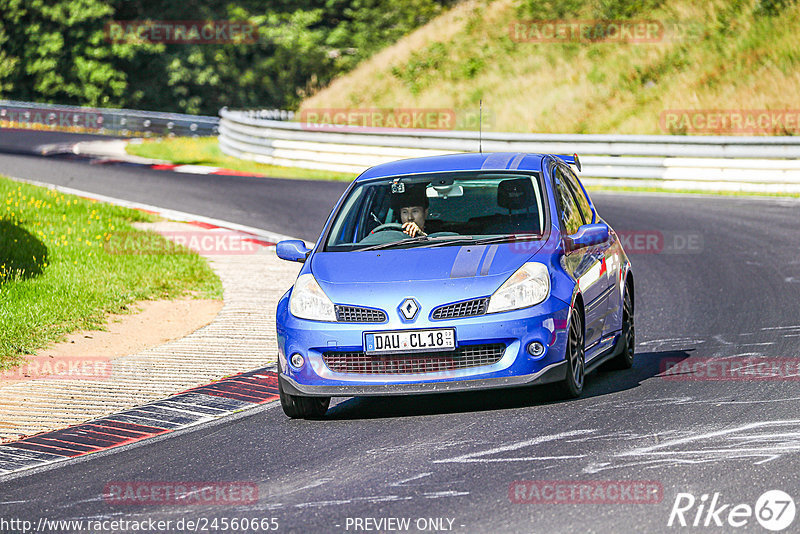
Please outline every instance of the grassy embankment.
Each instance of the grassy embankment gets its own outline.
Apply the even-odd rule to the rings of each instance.
[[[800,25],[800,2],[776,0],[708,1],[679,0],[634,2],[622,0],[551,2],[540,0],[497,0],[493,2],[465,1],[377,54],[302,103],[301,108],[432,108],[474,113],[481,98],[488,118],[483,128],[494,131],[556,133],[681,134],[685,131],[666,128],[659,119],[665,110],[797,110],[800,87],[800,49],[797,45],[797,29]],[[664,27],[663,37],[653,42],[520,42],[520,38],[537,35],[529,31],[512,35],[512,23],[533,19],[550,20],[634,19],[659,21]],[[779,128],[767,134],[791,134]]]
[[[159,236],[132,228],[131,222],[155,220],[153,216],[138,211],[97,202],[0,177],[0,370],[22,363],[23,357],[77,329],[94,329],[103,327],[107,313],[124,313],[135,300],[166,299],[189,295],[199,298],[221,299],[221,283],[203,258],[184,249],[179,251]],[[150,250],[172,251],[166,254],[115,254],[105,245],[112,239],[120,236],[141,240]]]

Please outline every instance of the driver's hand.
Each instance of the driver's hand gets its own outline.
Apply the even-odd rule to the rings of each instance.
[[[403,224],[402,226],[405,233],[412,237],[416,237],[417,235],[424,236],[428,235],[424,233],[414,221],[410,221]]]

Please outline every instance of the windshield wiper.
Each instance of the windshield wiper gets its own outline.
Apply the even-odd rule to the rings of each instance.
[[[422,236],[412,237],[393,242],[374,245],[359,249],[359,251],[367,251],[383,249],[398,246],[421,243],[434,242],[440,244],[439,242],[446,242],[461,239],[463,236],[441,236],[431,237],[427,236]]]
[[[363,248],[357,250],[362,251],[369,251],[390,248],[396,246],[410,245],[423,243],[430,248],[458,244],[482,245],[515,241],[522,241],[537,240],[541,238],[542,234],[505,234],[486,237],[460,236],[438,236],[434,237],[424,236],[419,236],[389,243],[384,243]]]
[[[504,243],[502,242],[536,240],[541,239],[542,235],[540,234],[505,234],[486,237],[475,237],[469,236],[463,237],[457,240],[452,240],[445,243],[437,243],[430,246],[432,247],[445,245],[460,244],[480,245],[487,244]]]

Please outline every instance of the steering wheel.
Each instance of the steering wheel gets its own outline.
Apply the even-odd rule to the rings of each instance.
[[[374,234],[381,231],[390,230],[403,231],[403,227],[402,224],[396,223],[386,223],[378,226],[369,233]]]

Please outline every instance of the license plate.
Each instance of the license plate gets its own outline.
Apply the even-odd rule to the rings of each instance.
[[[378,332],[368,332],[364,334],[364,344],[365,352],[369,354],[384,353],[399,353],[455,350],[455,329],[435,329],[433,330],[413,330]]]

